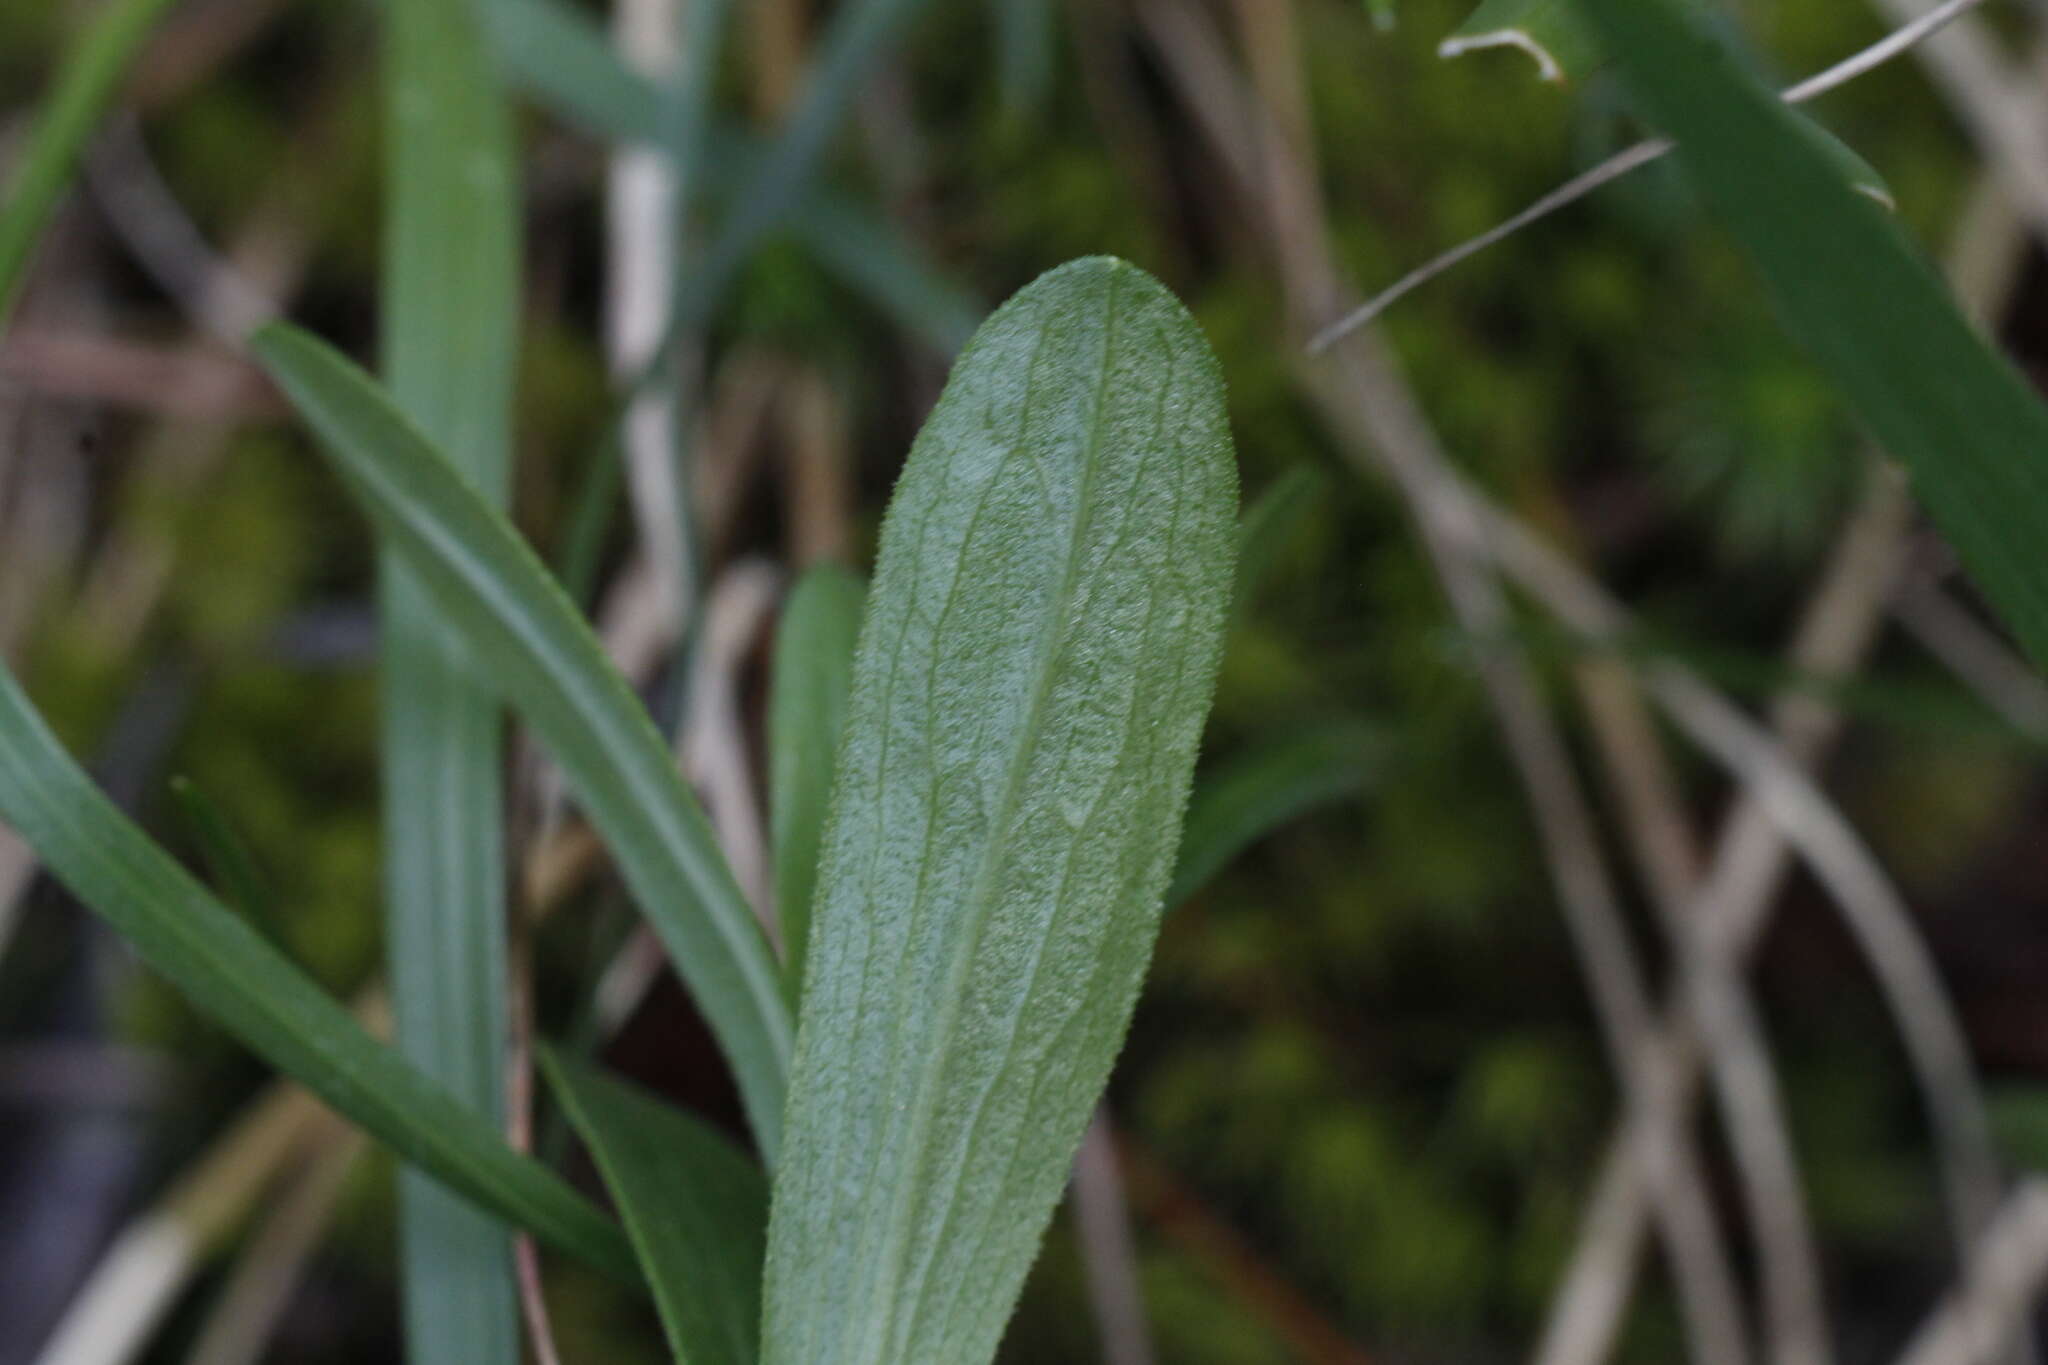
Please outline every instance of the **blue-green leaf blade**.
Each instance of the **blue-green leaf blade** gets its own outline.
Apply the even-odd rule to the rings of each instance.
[[[591,1153],[620,1211],[652,1290],[671,1351],[680,1365],[757,1365],[762,1264],[768,1203],[767,1180],[757,1163],[702,1121],[626,1082],[560,1054],[544,1050],[541,1063],[573,1126]]]
[[[386,207],[381,291],[382,358],[394,400],[493,504],[503,505],[509,484],[519,327],[520,211],[511,115],[470,0],[410,0],[384,9]],[[507,901],[500,707],[447,642],[432,605],[400,556],[386,549],[380,558],[382,816],[387,960],[398,1048],[482,1116],[502,1116],[507,1023]],[[516,1286],[506,1230],[416,1172],[400,1172],[402,1300],[408,1356],[419,1364],[519,1365],[521,1350]]]
[[[764,1320],[766,1365],[984,1361],[992,1354],[1120,1042],[1151,950],[1232,592],[1235,480],[1217,365],[1195,324],[1157,281],[1130,266],[1098,257],[1044,275],[993,315],[969,345],[911,454],[884,525],[823,857],[783,1161],[774,1183]]]
[[[1364,790],[1384,754],[1384,743],[1372,728],[1356,720],[1339,719],[1265,739],[1196,781],[1185,819],[1179,860],[1165,903],[1170,909],[1197,894],[1229,861],[1257,841],[1307,813]]]
[[[492,1124],[454,1099],[388,1047],[383,1046],[242,918],[223,906],[108,801],[59,744],[5,665],[0,662],[0,819],[16,831],[69,890],[124,937],[143,959],[245,1044],[412,1162],[487,1209],[602,1269],[628,1279],[638,1277],[631,1251],[618,1228],[543,1167],[511,1151]]]
[[[777,630],[768,714],[770,805],[776,906],[792,1000],[797,997],[807,956],[818,859],[852,684],[854,655],[867,589],[862,578],[838,566],[821,566],[805,572],[788,598]]]
[[[518,533],[458,475],[365,374],[323,343],[289,326],[274,325],[257,334],[251,349],[318,435],[389,545],[400,551],[483,676],[507,697],[561,765],[579,801],[609,844],[627,885],[664,943],[731,1064],[755,1135],[769,1161],[778,1149],[792,1027],[773,953],[719,849],[699,804],[685,786],[644,709],[607,660],[589,628]]]
[[[1788,330],[1805,346],[1880,443],[1906,466],[1935,521],[2038,664],[2048,657],[2048,496],[2048,414],[2021,376],[1967,324],[1929,267],[1894,222],[1856,192],[1794,114],[1744,71],[1722,43],[1668,0],[1581,0],[1587,17],[1618,61],[1644,111],[1676,138],[1689,175],[1756,264]]]

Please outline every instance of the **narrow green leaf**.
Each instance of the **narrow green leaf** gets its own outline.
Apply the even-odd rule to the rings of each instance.
[[[1338,720],[1263,741],[1249,751],[1197,780],[1186,816],[1178,865],[1164,902],[1169,907],[1179,905],[1201,891],[1219,870],[1246,848],[1308,812],[1361,791],[1382,759],[1385,745],[1371,728],[1355,720]]]
[[[1036,116],[1046,99],[1053,75],[1057,13],[1052,0],[992,0],[996,10],[999,78],[1005,112],[1014,120]]]
[[[785,604],[777,634],[768,717],[771,825],[775,872],[775,896],[791,1000],[798,998],[808,949],[817,864],[852,682],[853,658],[867,591],[863,579],[843,568],[822,565],[805,573]]]
[[[268,933],[274,922],[274,905],[266,882],[251,851],[218,806],[205,792],[187,778],[177,777],[170,782],[170,790],[187,829],[206,864],[221,898],[251,923]]]
[[[170,0],[109,0],[60,68],[0,200],[0,329],[5,327],[35,248],[71,177],[83,148]]]
[[[1235,601],[1232,618],[1241,620],[1252,599],[1263,587],[1302,526],[1328,496],[1329,480],[1316,468],[1298,464],[1274,481],[1248,508],[1241,519]]]
[[[508,487],[519,324],[519,205],[511,118],[469,0],[409,0],[385,7],[386,204],[382,290],[383,363],[394,401],[493,504],[504,504]],[[386,960],[399,1050],[478,1113],[494,1120],[503,1113],[507,1007],[506,892],[500,708],[451,649],[428,598],[400,556],[385,548],[380,559],[381,709]],[[506,1230],[417,1173],[400,1172],[402,1296],[408,1357],[425,1365],[519,1365],[521,1350],[517,1292]]]
[[[731,1063],[757,1140],[771,1162],[778,1148],[792,1026],[773,955],[708,826],[646,713],[561,589],[503,516],[490,508],[362,371],[316,339],[287,326],[272,325],[253,338],[252,351],[310,424],[387,541],[402,554],[483,676],[511,702],[547,745],[596,827],[605,835],[630,889],[684,978]]]
[[[20,835],[67,888],[126,939],[143,959],[242,1042],[411,1161],[471,1200],[566,1252],[625,1279],[637,1278],[631,1250],[617,1227],[551,1173],[503,1144],[495,1125],[454,1099],[391,1049],[383,1046],[245,921],[222,905],[108,801],[58,743],[4,664],[0,664],[0,818]]]
[[[1787,329],[1803,343],[1884,447],[1906,465],[1933,518],[2038,663],[2048,659],[2048,446],[2048,415],[2024,379],[1973,330],[1896,224],[1859,197],[1804,129],[1808,126],[1744,71],[1722,43],[1669,0],[1580,0],[1647,113],[1673,135],[1693,180],[1758,266]]]
[[[549,1050],[541,1052],[541,1063],[574,1128],[590,1151],[621,1214],[652,1289],[671,1351],[680,1365],[757,1365],[761,1284],[768,1201],[767,1183],[759,1165],[725,1138],[694,1117],[628,1083]]]
[[[1051,271],[998,310],[970,342],[909,458],[885,522],[822,858],[783,1164],[776,1173],[769,1239],[763,1360],[771,1365],[986,1361],[993,1352],[1119,1045],[1152,947],[1231,595],[1235,482],[1218,368],[1194,322],[1153,278],[1124,263],[1095,257]]]

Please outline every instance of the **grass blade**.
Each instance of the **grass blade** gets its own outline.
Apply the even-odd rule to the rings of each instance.
[[[202,789],[185,777],[174,777],[169,787],[186,827],[213,878],[219,896],[234,910],[266,932],[275,924],[274,905],[267,882],[249,848],[217,805]]]
[[[1054,75],[1056,7],[1050,0],[993,0],[996,10],[999,76],[1004,110],[1009,117],[1020,120],[1035,116],[1042,108]]]
[[[469,0],[410,0],[385,9],[386,205],[382,291],[383,360],[393,400],[494,504],[503,505],[508,490],[519,315],[519,209],[511,119]],[[507,1012],[506,889],[500,707],[449,647],[430,602],[401,557],[385,547],[380,557],[382,784],[387,963],[399,1051],[484,1117],[503,1115]],[[506,1230],[417,1173],[400,1173],[402,1294],[408,1355],[422,1362],[517,1365],[521,1357],[517,1293]]]
[[[1153,941],[1230,601],[1235,481],[1217,366],[1194,323],[1156,280],[1123,263],[1097,257],[1051,271],[996,312],[970,343],[910,455],[885,523],[822,858],[783,1164],[774,1177],[764,1318],[765,1365],[986,1361],[992,1354],[1126,1027]]]
[[[1233,619],[1242,620],[1253,598],[1266,584],[1282,557],[1312,513],[1329,495],[1329,479],[1313,467],[1299,464],[1278,478],[1254,501],[1241,518],[1238,563]]]
[[[4,328],[36,246],[74,172],[81,151],[170,0],[111,0],[67,58],[36,120],[16,170],[0,199],[0,328]]]
[[[775,871],[775,896],[791,999],[798,999],[808,947],[818,859],[851,688],[854,654],[867,588],[861,577],[841,568],[826,566],[807,571],[787,600],[777,632],[768,719],[771,826]]]
[[[352,1018],[243,919],[223,906],[111,804],[63,749],[4,665],[0,665],[0,818],[21,835],[65,886],[134,946],[139,955],[243,1043],[414,1163],[479,1205],[591,1264],[627,1279],[638,1278],[631,1252],[618,1228],[543,1167],[510,1151],[492,1124],[456,1101],[392,1050],[377,1043]]]
[[[310,424],[390,544],[401,551],[481,670],[543,739],[594,823],[607,839],[626,881],[688,985],[733,1068],[754,1134],[771,1164],[778,1148],[792,1026],[773,955],[699,808],[640,703],[607,660],[588,626],[506,519],[490,508],[396,409],[370,378],[323,343],[290,327],[273,325],[252,340],[254,353]]]
[[[1177,869],[1164,902],[1171,909],[1201,891],[1218,871],[1247,847],[1311,810],[1360,792],[1365,786],[1385,748],[1371,728],[1354,720],[1343,720],[1312,727],[1262,743],[1197,781],[1186,815]]]
[[[1695,183],[1755,262],[1789,332],[1805,346],[1880,443],[1907,466],[1933,518],[2038,665],[2048,661],[2048,524],[2048,414],[2016,370],[1973,331],[1898,226],[1854,191],[1798,118],[1752,78],[1718,40],[1668,0],[1581,0],[1585,13],[1619,63],[1645,112],[1671,134]]]
[[[730,1142],[692,1116],[631,1085],[551,1051],[542,1053],[542,1064],[570,1120],[594,1158],[621,1213],[650,1284],[671,1351],[682,1365],[757,1365],[762,1264],[767,1216],[767,1182],[759,1166]]]

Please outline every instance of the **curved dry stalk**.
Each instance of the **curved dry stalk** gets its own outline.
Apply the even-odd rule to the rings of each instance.
[[[38,1365],[120,1365],[137,1357],[206,1254],[220,1245],[243,1220],[284,1163],[317,1131],[328,1112],[307,1091],[280,1082],[251,1104],[154,1205],[119,1234],[71,1305],[37,1358]],[[376,1035],[389,1035],[389,1010],[380,990],[372,990],[359,999],[356,1016]]]
[[[1654,1015],[1567,751],[1522,657],[1504,645],[1508,611],[1489,556],[1476,546],[1479,528],[1471,507],[1428,494],[1427,474],[1435,455],[1435,436],[1405,391],[1361,379],[1352,355],[1342,373],[1305,371],[1301,381],[1351,447],[1376,450],[1404,494],[1455,614],[1478,648],[1477,668],[1532,808],[1547,863],[1588,982],[1605,1043],[1633,1110],[1663,1112],[1674,1094],[1662,1049],[1645,1039]],[[1151,37],[1249,203],[1259,206],[1283,272],[1289,314],[1306,319],[1335,291],[1337,277],[1323,230],[1324,212],[1313,178],[1262,106],[1244,96],[1219,40],[1191,9],[1154,4],[1139,11]],[[1696,1351],[1707,1361],[1747,1359],[1740,1301],[1689,1134],[1666,1124],[1657,1151],[1641,1145]],[[1810,1238],[1796,1235],[1766,1244],[1782,1319],[1802,1361],[1827,1359]],[[1755,1202],[1796,1212],[1803,1207],[1789,1144],[1781,1129],[1759,1170],[1775,1178]]]
[[[1433,258],[1317,332],[1307,344],[1310,355],[1322,355],[1343,338],[1372,322],[1399,300],[1481,252],[1614,181],[1667,155],[1676,145],[1660,138],[1637,143],[1559,186],[1501,224]],[[1788,103],[1803,103],[1837,88],[1907,52],[1979,4],[1983,0],[1944,0],[1932,10],[1907,17],[1900,27],[1871,46],[1785,90],[1781,97]],[[1897,14],[1910,0],[1877,0]]]
[[[2048,102],[2039,88],[2039,76],[2048,57],[2048,49],[2037,48],[2030,62],[2033,79],[2022,78],[2011,70],[1994,37],[1975,20],[1953,26],[1937,40],[1919,47],[1915,56],[1985,159],[1989,168],[2037,238],[2048,237]],[[1926,18],[1918,0],[1872,0],[1873,8],[1892,22],[1920,22]]]
[[[325,1110],[304,1143],[307,1149],[301,1172],[245,1244],[187,1358],[188,1365],[257,1365],[325,1232],[352,1168],[368,1146],[365,1136]]]
[[[780,946],[779,932],[769,911],[770,862],[759,790],[745,736],[740,677],[746,658],[765,630],[778,599],[783,577],[773,564],[758,558],[739,561],[722,573],[703,605],[701,629],[691,663],[691,684],[679,755],[684,772],[703,796],[709,819],[738,881],[773,942]]]
[[[2031,1177],[2011,1195],[1970,1254],[1960,1286],[1924,1325],[1900,1358],[1899,1365],[1977,1365],[1995,1358],[2007,1343],[2023,1329],[2048,1280],[2048,1181]]]
[[[1893,604],[1893,614],[1910,635],[2014,728],[2036,739],[2048,739],[2048,684],[1993,630],[1945,592],[1931,576],[1914,576],[1903,586]]]

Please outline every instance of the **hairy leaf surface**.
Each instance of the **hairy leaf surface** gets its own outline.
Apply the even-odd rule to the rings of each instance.
[[[1235,480],[1217,366],[1194,323],[1157,281],[1123,262],[1093,258],[1043,276],[993,315],[970,344],[911,454],[885,523],[823,856],[783,1158],[773,1187],[763,1357],[771,1365],[968,1365],[991,1357],[1126,1027],[1157,927],[1233,587]]]

